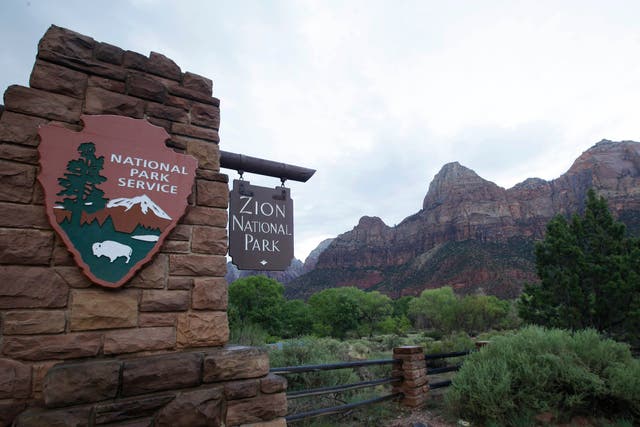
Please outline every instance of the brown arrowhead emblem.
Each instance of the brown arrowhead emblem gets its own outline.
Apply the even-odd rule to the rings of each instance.
[[[192,190],[197,162],[194,157],[177,153],[166,147],[165,142],[169,137],[166,131],[143,120],[119,116],[85,116],[81,117],[85,126],[81,132],[71,131],[59,125],[51,124],[40,128],[40,173],[38,178],[44,189],[47,214],[53,227],[65,243],[84,272],[93,282],[106,287],[119,287],[128,281],[158,251],[167,235],[175,226],[187,207],[187,199]]]

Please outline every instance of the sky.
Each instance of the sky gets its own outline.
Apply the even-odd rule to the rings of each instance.
[[[0,59],[0,91],[13,84],[27,85],[39,41],[51,24],[65,27],[101,41],[147,55],[153,50],[172,59],[183,69],[213,79],[213,95],[221,100],[220,149],[318,170],[307,183],[288,181],[295,208],[295,256],[303,261],[321,240],[352,230],[362,216],[378,216],[391,227],[420,210],[430,182],[444,164],[456,161],[506,189],[530,177],[552,180],[566,171],[580,154],[602,139],[640,141],[640,1],[502,0],[335,1],[273,0],[200,1],[136,0],[87,1],[3,0],[0,4],[0,39],[4,42]],[[244,174],[252,184],[274,187],[281,183],[277,179]],[[239,177],[235,171],[226,171],[232,180]]]

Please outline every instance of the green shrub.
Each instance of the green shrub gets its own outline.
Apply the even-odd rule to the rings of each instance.
[[[640,367],[626,345],[601,337],[593,329],[573,333],[563,330],[528,327],[515,334],[495,337],[490,344],[480,351],[469,356],[456,376],[446,396],[447,407],[459,417],[485,423],[490,422],[496,425],[520,425],[540,412],[552,412],[560,417],[569,419],[576,415],[603,416],[616,418],[633,417],[640,421]]]
[[[230,325],[230,335],[229,342],[235,344],[251,346],[261,346],[270,341],[270,337],[267,331],[266,331],[259,325],[250,322],[238,321]]]

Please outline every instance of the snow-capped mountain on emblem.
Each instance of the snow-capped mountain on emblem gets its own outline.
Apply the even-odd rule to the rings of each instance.
[[[171,217],[155,203],[145,194],[144,195],[131,198],[117,198],[109,201],[105,207],[109,208],[121,206],[126,207],[125,211],[129,211],[134,206],[138,204],[143,214],[147,214],[149,209],[157,216],[164,219],[171,220]]]

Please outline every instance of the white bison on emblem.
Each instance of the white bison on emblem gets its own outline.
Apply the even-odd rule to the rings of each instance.
[[[92,249],[94,256],[98,257],[104,256],[109,258],[110,262],[114,262],[117,258],[122,257],[126,257],[126,263],[129,263],[130,257],[132,253],[132,248],[124,244],[114,241],[106,240],[102,242],[96,242],[92,244]]]

